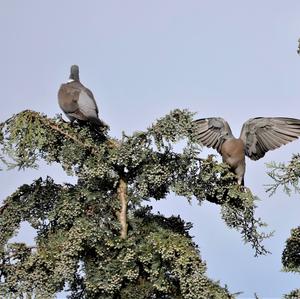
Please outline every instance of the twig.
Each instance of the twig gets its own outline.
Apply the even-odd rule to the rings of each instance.
[[[55,123],[51,123],[51,121],[49,121],[48,125],[53,129],[57,131],[68,138],[72,140],[76,143],[77,143],[83,147],[87,148],[91,148],[93,152],[94,150],[95,152],[96,148],[90,145],[85,144],[75,137],[64,131],[56,124]],[[43,119],[41,119],[42,122],[47,125],[47,122]]]
[[[36,112],[31,111],[31,113],[35,113],[39,117],[41,122],[45,125],[49,125],[50,127],[68,138],[72,140],[76,143],[80,145],[85,148],[91,149],[91,151],[94,155],[97,151],[97,147],[91,146],[93,145],[86,144],[81,141],[75,137],[61,129],[57,124],[49,119],[45,119],[40,117],[40,115]],[[107,139],[107,143],[110,148],[115,148],[119,146],[119,143],[115,140],[111,139]]]

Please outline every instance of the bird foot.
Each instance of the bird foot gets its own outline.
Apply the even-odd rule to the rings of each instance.
[[[242,193],[250,193],[251,195],[251,192],[249,188],[245,186],[241,185],[240,184],[239,188]]]

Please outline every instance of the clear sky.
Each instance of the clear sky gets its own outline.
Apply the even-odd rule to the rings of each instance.
[[[1,101],[0,122],[23,109],[31,109],[42,112],[51,117],[60,112],[57,102],[57,91],[61,83],[67,80],[70,65],[75,63],[80,66],[82,82],[93,91],[99,106],[101,117],[110,124],[112,136],[119,137],[123,129],[127,134],[144,129],[157,119],[175,108],[187,108],[198,113],[197,117],[220,116],[227,119],[237,137],[244,121],[254,116],[283,116],[300,118],[300,58],[297,54],[297,41],[300,36],[300,0],[254,0],[250,1],[230,0],[225,1],[183,0],[95,0],[77,1],[56,0],[48,1],[28,0],[24,1],[0,0],[0,63]],[[186,220],[195,223],[192,232],[201,251],[202,258],[207,261],[209,277],[228,285],[232,292],[245,291],[239,298],[252,298],[255,291],[261,298],[276,298],[300,286],[300,275],[281,272],[281,253],[291,228],[300,225],[300,195],[289,197],[280,192],[271,198],[266,194],[264,185],[271,182],[266,173],[265,162],[290,160],[292,153],[299,152],[300,140],[272,152],[267,153],[263,159],[256,162],[247,160],[246,184],[261,200],[258,204],[257,215],[267,222],[270,230],[276,230],[275,236],[264,243],[273,254],[255,259],[250,245],[244,245],[239,234],[225,226],[219,215],[219,207],[206,203],[201,206],[187,204],[184,199],[171,196],[166,200],[154,203],[155,208],[166,215],[179,214]],[[23,183],[29,183],[35,178],[49,174],[59,182],[73,180],[64,176],[61,168],[43,165],[38,171],[0,173],[1,190],[0,195],[3,199]],[[31,230],[26,226],[22,231],[22,237],[30,239]],[[203,151],[201,155],[206,156],[209,151]]]

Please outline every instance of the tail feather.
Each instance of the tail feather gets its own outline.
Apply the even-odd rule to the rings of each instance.
[[[91,117],[87,120],[89,120],[89,122],[104,129],[105,130],[109,130],[109,125],[107,124],[102,120],[98,118]]]

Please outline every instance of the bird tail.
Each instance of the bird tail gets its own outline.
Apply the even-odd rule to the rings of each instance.
[[[98,118],[89,118],[90,123],[97,127],[102,131],[106,131],[110,129],[109,125],[107,124],[102,120]]]

